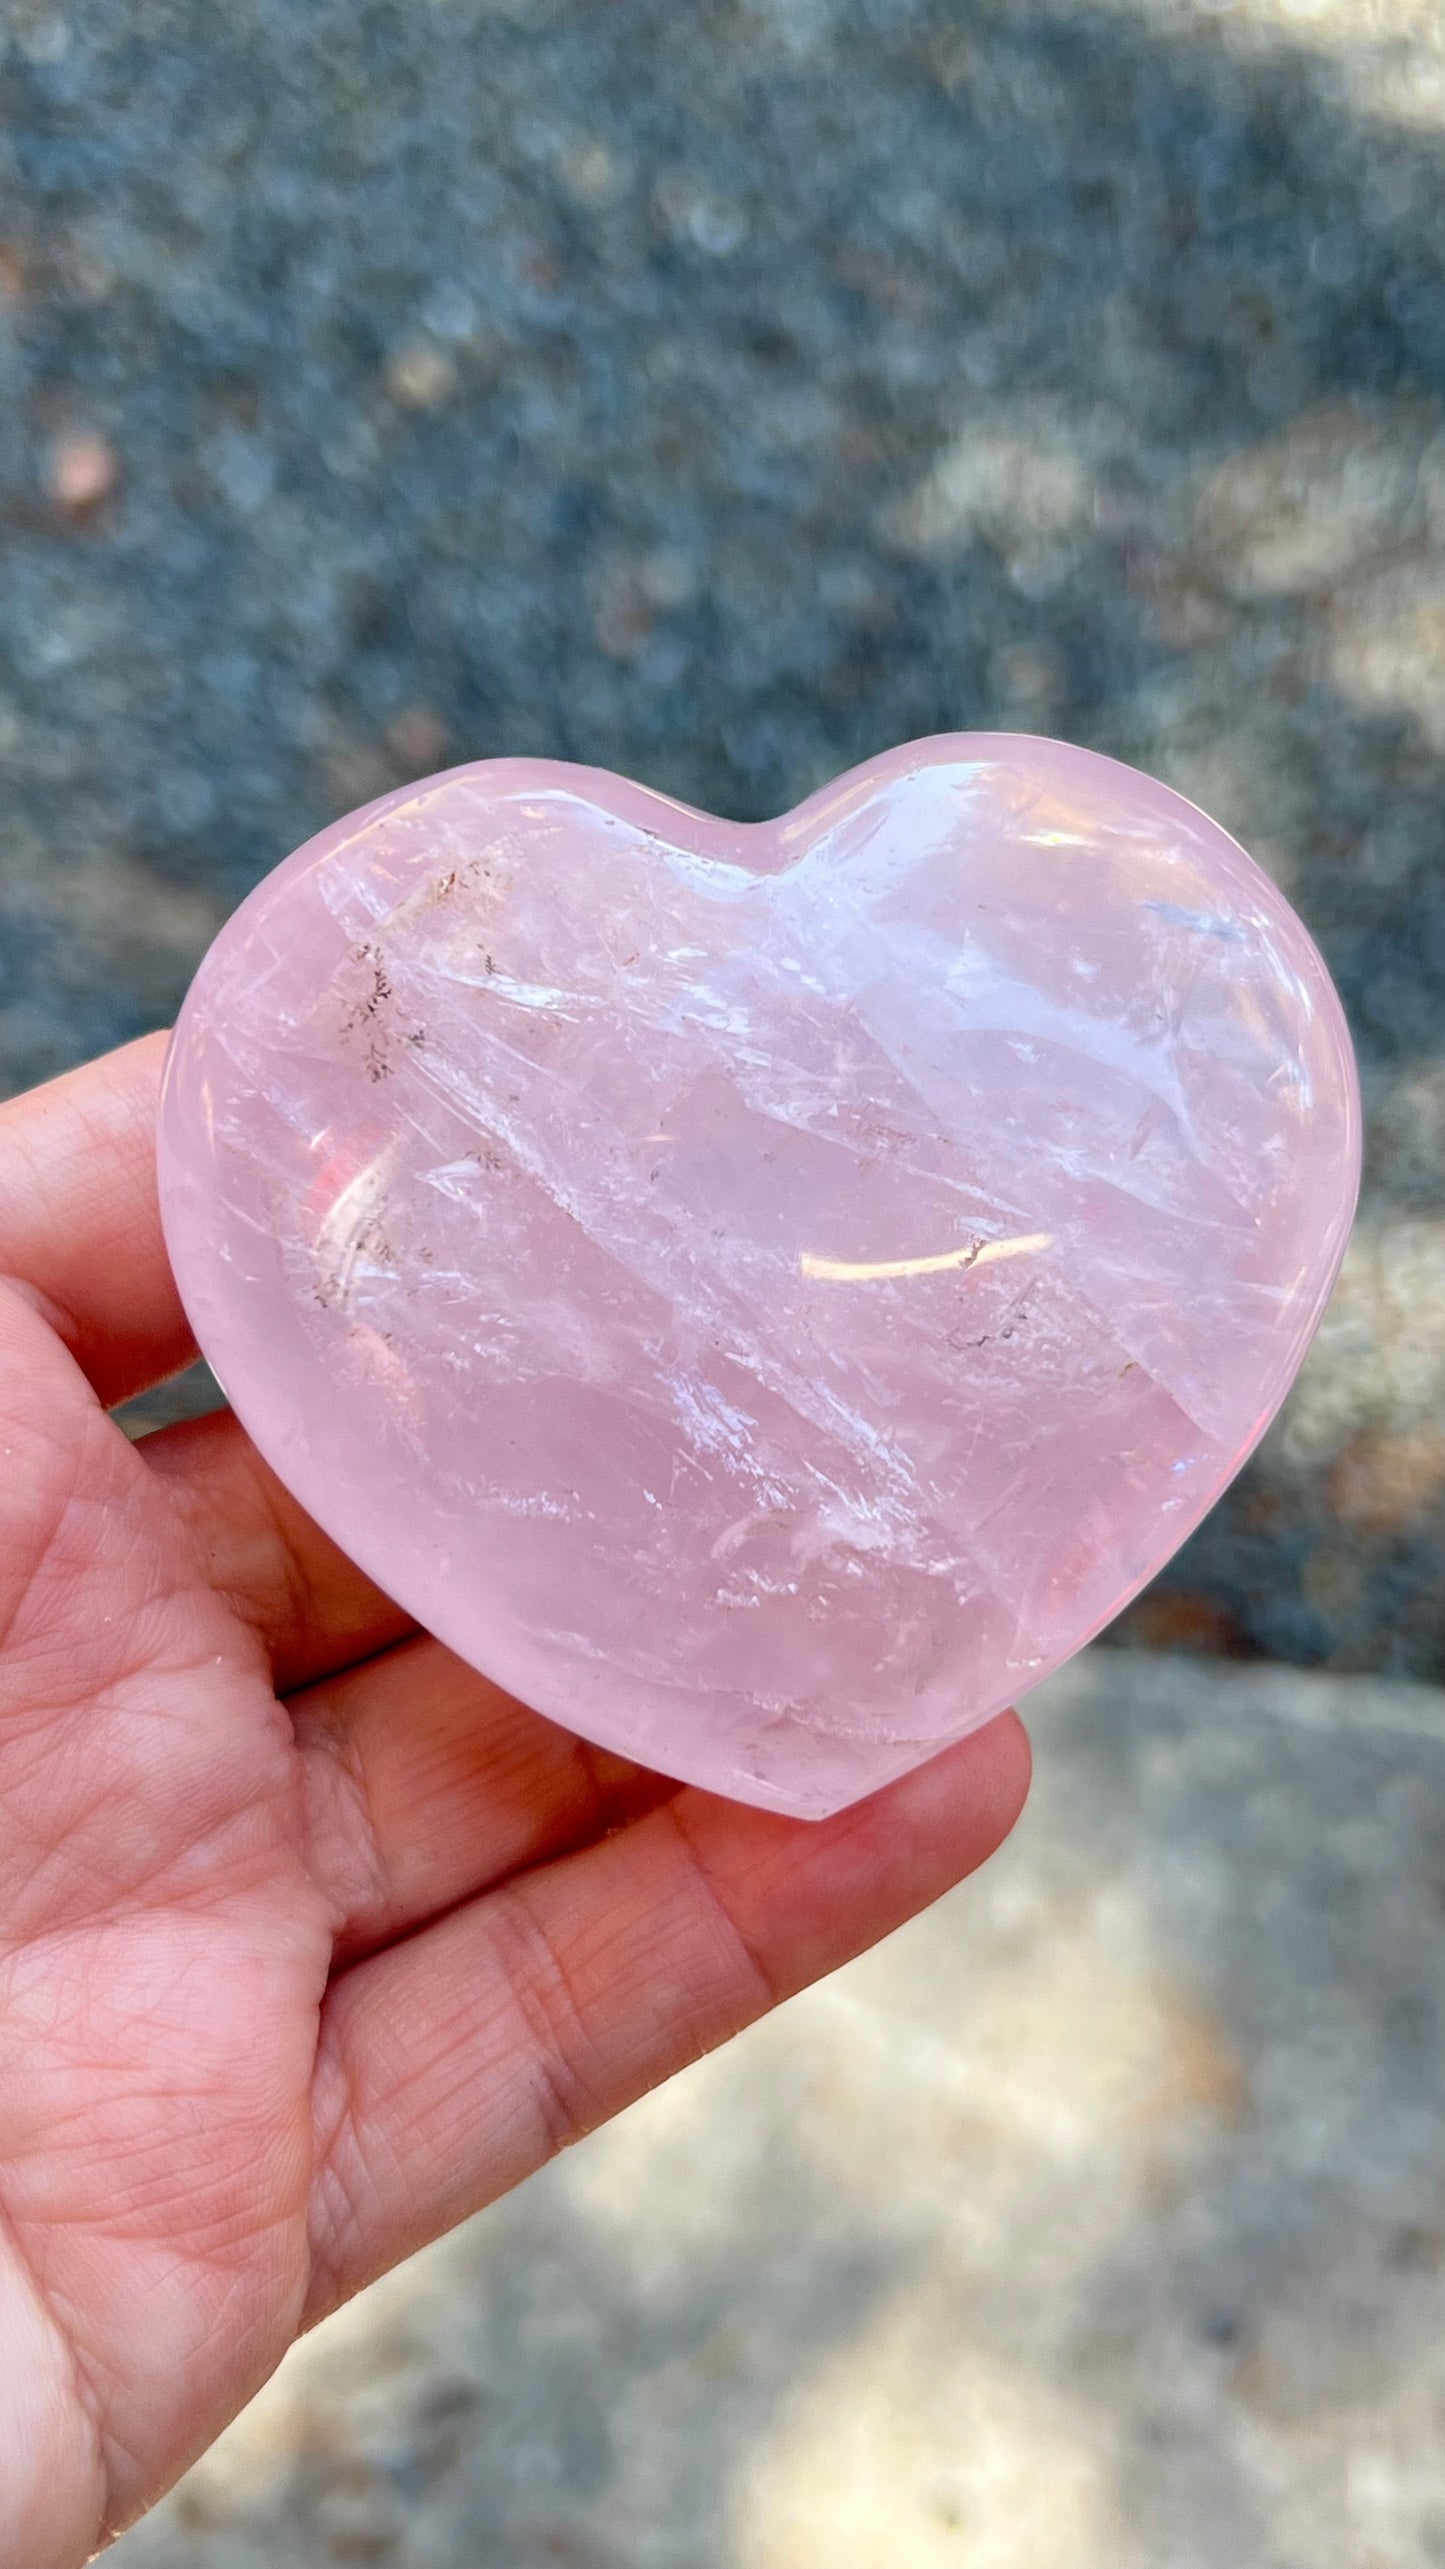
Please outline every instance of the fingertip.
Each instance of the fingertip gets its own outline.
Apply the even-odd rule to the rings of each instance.
[[[982,1863],[1007,1839],[1024,1810],[1032,1783],[1033,1757],[1031,1738],[1016,1709],[1008,1708],[968,1735],[944,1756],[957,1763],[958,1780],[979,1851],[974,1861]],[[920,1787],[934,1769],[926,1767],[915,1771]]]
[[[194,1360],[195,1345],[170,1270],[160,1223],[155,1166],[155,1111],[166,1038],[157,1033],[0,1105],[0,1267],[43,1298],[55,1326],[107,1407],[167,1377]]]

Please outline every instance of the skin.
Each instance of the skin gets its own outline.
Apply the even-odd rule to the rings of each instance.
[[[687,2062],[898,1924],[985,1860],[1013,1825],[1028,1787],[1028,1745],[1010,1714],[874,1799],[822,1824],[792,1823],[675,1785],[586,1746],[518,1705],[411,1627],[290,1502],[229,1413],[129,1443],[106,1408],[175,1372],[195,1354],[163,1253],[151,1144],[163,1039],[151,1037],[0,1109],[0,2557],[32,2569],[72,2569],[153,2503],[265,2379],[299,2330]]]

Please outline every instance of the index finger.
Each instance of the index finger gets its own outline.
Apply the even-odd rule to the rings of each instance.
[[[152,1034],[0,1106],[0,1274],[14,1278],[37,1295],[104,1403],[109,1407],[192,1363],[197,1351],[173,1281],[161,1229],[155,1165],[156,1108],[167,1036]]]

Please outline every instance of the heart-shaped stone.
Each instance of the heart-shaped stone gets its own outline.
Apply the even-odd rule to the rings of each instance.
[[[1165,787],[1103,757],[1024,736],[954,736],[905,747],[852,772],[773,824],[731,826],[600,772],[522,759],[474,765],[393,794],[324,832],[268,877],[218,936],[184,1005],[168,1063],[159,1140],[165,1232],[196,1336],[259,1448],[309,1512],[423,1625],[538,1710],[668,1773],[795,1814],[824,1814],[923,1760],[1038,1682],[1119,1610],[1200,1519],[1265,1429],[1300,1363],[1340,1261],[1356,1195],[1360,1115],[1348,1033],[1322,961],[1280,893],[1222,830]]]

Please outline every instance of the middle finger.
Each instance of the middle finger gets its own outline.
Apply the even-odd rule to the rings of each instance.
[[[675,1782],[593,1746],[521,1704],[424,1633],[290,1699],[303,1766],[306,1819],[313,1872],[331,1906],[339,1963],[390,1941],[523,1869],[577,1849],[645,1813],[681,1789]]]
[[[413,1621],[372,1583],[298,1505],[259,1454],[232,1411],[222,1410],[139,1438],[136,1450],[165,1483],[212,1584],[259,1634],[271,1659],[278,1689],[283,1692],[360,1661],[414,1629]]]

